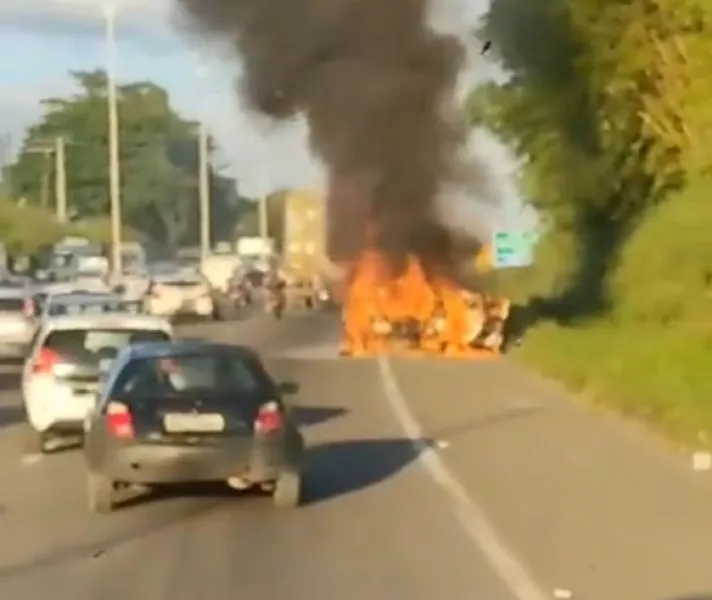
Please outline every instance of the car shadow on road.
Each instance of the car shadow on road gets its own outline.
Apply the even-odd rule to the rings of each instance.
[[[346,415],[349,411],[345,408],[335,407],[305,406],[293,406],[291,409],[291,415],[295,423],[299,427],[307,427],[321,424]]]
[[[308,449],[304,486],[304,505],[313,505],[357,492],[380,483],[394,476],[418,458],[419,451],[409,438],[386,438],[384,439],[366,439],[330,442],[314,446]]]

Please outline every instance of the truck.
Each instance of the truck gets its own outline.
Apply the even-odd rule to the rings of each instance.
[[[321,284],[329,264],[326,254],[326,213],[325,198],[323,194],[312,190],[294,190],[287,193],[284,204],[281,263],[287,282],[287,302],[288,306],[301,305],[309,307],[315,306],[316,300],[328,300],[325,287]]]

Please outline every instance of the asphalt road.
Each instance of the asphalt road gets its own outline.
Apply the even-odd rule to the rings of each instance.
[[[301,384],[294,405],[310,445],[304,507],[286,513],[274,510],[268,498],[232,492],[219,485],[194,487],[166,495],[133,495],[117,513],[102,517],[87,514],[84,499],[84,473],[78,452],[70,447],[42,457],[23,455],[16,378],[11,369],[0,372],[0,456],[0,598],[71,600],[194,600],[198,597],[290,599],[525,600],[712,600],[712,518],[712,477],[690,471],[689,456],[674,454],[639,429],[572,403],[556,386],[529,375],[508,362],[485,363],[409,360],[341,360],[336,357],[336,318],[305,313],[277,322],[260,315],[236,323],[181,326],[181,335],[254,344],[262,348],[276,377]]]
[[[88,515],[84,500],[84,473],[78,452],[71,448],[42,457],[22,456],[19,426],[17,391],[5,391],[0,398],[3,423],[0,430],[0,598],[51,598],[55,600],[158,600],[260,598],[266,599],[363,598],[431,600],[435,598],[509,600],[514,598],[473,546],[441,494],[415,462],[416,451],[390,415],[375,363],[336,361],[325,352],[329,326],[310,317],[295,317],[278,324],[260,317],[237,324],[199,325],[182,329],[185,336],[256,343],[275,356],[270,362],[281,378],[299,381],[301,393],[294,401],[310,444],[305,507],[287,513],[274,510],[268,498],[229,492],[221,486],[192,487],[167,496],[138,496],[111,516]]]

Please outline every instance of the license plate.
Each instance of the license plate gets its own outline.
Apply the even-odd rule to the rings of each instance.
[[[170,433],[201,433],[218,432],[224,430],[225,426],[225,422],[222,414],[215,414],[169,413],[164,416],[163,422],[165,430]]]

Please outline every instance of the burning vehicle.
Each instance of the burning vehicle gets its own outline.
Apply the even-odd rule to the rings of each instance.
[[[385,259],[376,251],[367,251],[347,272],[342,303],[342,315],[343,331],[342,354],[355,357],[392,353],[411,355],[436,355],[485,358],[498,356],[504,341],[504,327],[509,314],[510,305],[509,300],[469,291],[444,277],[429,276],[416,256],[409,256],[404,271],[396,276]]]

